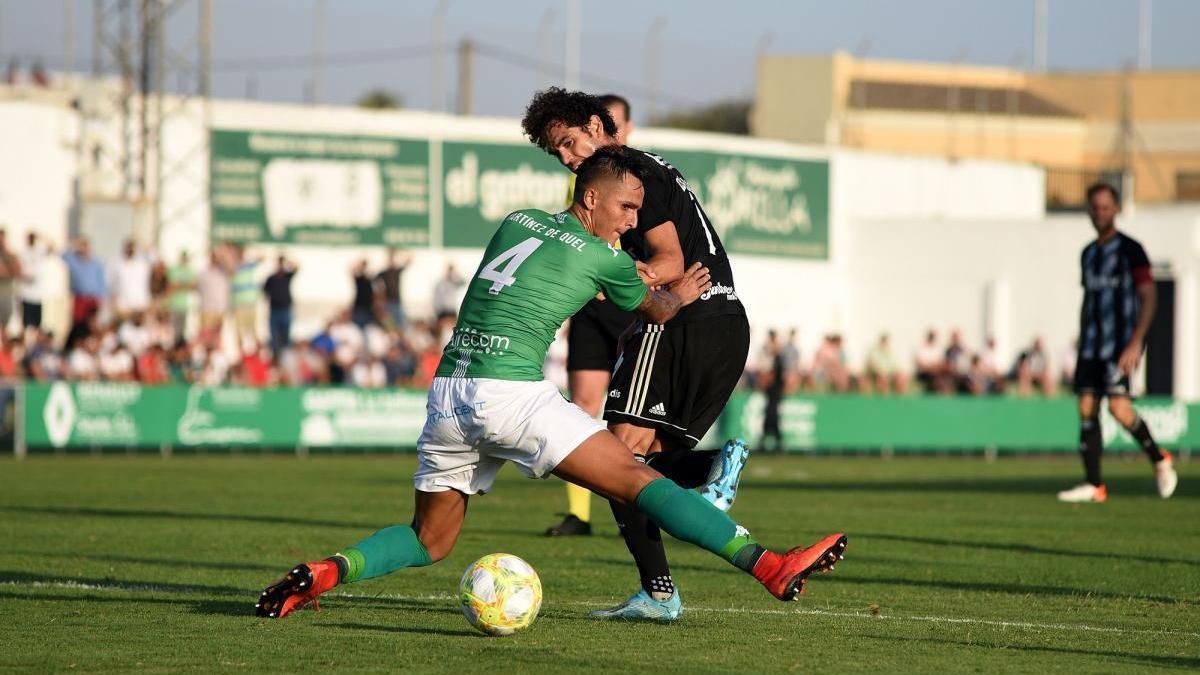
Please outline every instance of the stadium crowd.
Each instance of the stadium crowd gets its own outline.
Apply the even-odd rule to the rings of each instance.
[[[30,233],[23,251],[13,251],[0,228],[0,326],[20,325],[20,330],[0,332],[0,378],[11,379],[163,383],[233,384],[251,386],[351,385],[361,387],[428,386],[454,324],[456,307],[466,280],[450,265],[432,289],[433,318],[410,318],[401,299],[402,278],[411,257],[393,249],[381,269],[370,270],[365,259],[352,267],[353,297],[313,335],[293,336],[294,307],[291,286],[297,267],[280,254],[262,283],[264,259],[250,256],[242,245],[227,244],[214,247],[203,267],[197,267],[184,251],[173,264],[127,240],[119,257],[105,262],[92,255],[90,243],[83,237],[57,252]],[[1071,379],[1074,354],[1063,354],[1059,373],[1052,372],[1043,342],[1035,337],[1009,368],[1000,367],[992,337],[976,350],[969,349],[956,329],[942,343],[930,328],[907,369],[892,349],[888,335],[883,333],[866,353],[861,371],[851,370],[841,334],[826,334],[808,360],[802,362],[796,328],[784,337],[772,329],[745,371],[742,387],[779,392],[908,394],[913,393],[983,395],[1007,393],[1052,395]],[[67,270],[71,296],[69,331],[61,337],[43,327],[42,301],[46,292],[47,261],[53,256],[61,258]],[[548,378],[565,383],[565,346],[560,339],[551,350],[546,368]],[[261,334],[260,310],[265,309],[266,335]]]
[[[466,282],[450,267],[435,289],[436,319],[408,321],[400,297],[401,279],[409,257],[392,250],[385,267],[370,273],[364,260],[352,269],[355,292],[352,301],[313,335],[294,340],[291,283],[297,269],[282,255],[263,283],[259,282],[262,259],[250,257],[241,245],[215,246],[206,265],[198,270],[184,252],[173,265],[128,240],[118,258],[105,262],[92,255],[90,243],[81,237],[60,253],[42,244],[30,233],[24,252],[11,251],[0,229],[0,326],[19,322],[20,331],[0,331],[0,378],[13,379],[163,383],[235,384],[253,386],[339,384],[365,387],[428,386],[453,323],[457,292]],[[67,270],[71,296],[69,331],[61,338],[43,326],[42,301],[46,286],[47,263],[53,255],[61,258]],[[266,305],[267,338],[259,334],[261,306]]]
[[[1050,396],[1070,387],[1075,363],[1075,344],[1071,345],[1060,357],[1061,369],[1053,371],[1042,339],[1035,336],[1007,369],[1002,366],[997,355],[995,338],[989,336],[982,347],[973,351],[964,344],[960,330],[951,330],[945,343],[940,343],[936,329],[929,329],[913,357],[912,370],[905,369],[891,348],[889,334],[882,333],[866,354],[861,371],[852,372],[840,333],[825,334],[807,365],[801,361],[796,329],[791,329],[785,342],[775,330],[769,331],[756,359],[747,366],[745,386],[766,391],[795,392],[902,394],[916,392],[947,395],[958,394],[979,396],[1005,394]]]

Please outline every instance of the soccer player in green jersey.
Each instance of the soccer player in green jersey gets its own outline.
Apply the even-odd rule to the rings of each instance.
[[[832,568],[845,548],[846,537],[839,533],[781,555],[764,548],[742,527],[694,491],[685,490],[641,462],[604,425],[568,401],[542,375],[541,364],[558,327],[600,291],[613,302],[657,322],[665,322],[711,287],[707,269],[695,263],[668,289],[648,290],[630,257],[609,244],[636,225],[643,189],[638,166],[622,148],[603,148],[578,168],[574,204],[558,215],[530,209],[509,214],[496,231],[472,280],[429,393],[427,421],[418,442],[419,467],[415,476],[416,506],[412,524],[390,526],[326,559],[297,565],[262,593],[255,607],[259,616],[279,619],[339,584],[365,580],[404,568],[429,565],[448,555],[460,533],[470,495],[488,492],[503,462],[511,461],[532,479],[552,474],[622,503],[634,505],[671,535],[711,551],[752,575],[780,600],[795,599],[810,574]]]

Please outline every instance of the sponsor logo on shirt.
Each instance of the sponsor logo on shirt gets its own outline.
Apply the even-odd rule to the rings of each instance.
[[[510,348],[510,339],[505,336],[489,334],[470,327],[456,327],[449,342],[450,347],[461,349],[465,348],[476,350],[481,349],[486,353],[494,352],[501,354]]]
[[[620,399],[622,395],[621,391],[617,389],[614,389],[609,392],[608,397],[616,399]]]
[[[1099,274],[1092,272],[1087,272],[1085,276],[1085,287],[1090,291],[1099,291],[1107,289],[1120,288],[1122,279],[1121,275],[1109,275]]]
[[[714,283],[709,290],[706,291],[700,296],[700,300],[706,301],[715,296],[720,295],[725,295],[727,300],[737,300],[738,298],[734,287],[724,285],[720,283]]]
[[[660,402],[649,409],[648,413],[665,417],[666,413],[663,403]]]

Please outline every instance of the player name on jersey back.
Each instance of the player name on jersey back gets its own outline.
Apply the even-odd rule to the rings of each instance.
[[[638,226],[622,236],[622,247],[639,260],[648,260],[650,252],[646,240],[647,234],[665,222],[674,222],[684,260],[684,270],[697,261],[701,263],[710,271],[712,287],[695,302],[684,308],[667,325],[672,325],[724,315],[744,315],[745,311],[738,297],[729,260],[720,238],[685,178],[674,166],[656,154],[629,148],[630,155],[640,164],[644,174],[645,195],[643,205],[638,214]]]
[[[630,256],[589,233],[578,220],[567,212],[551,214],[532,209],[514,212],[505,218],[486,248],[480,265],[469,284],[454,331],[444,350],[436,375],[441,376],[533,381],[543,379],[542,368],[547,351],[561,325],[601,291],[617,306],[627,310],[638,308],[648,292]]]

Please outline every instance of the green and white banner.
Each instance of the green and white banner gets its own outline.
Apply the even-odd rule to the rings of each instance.
[[[220,241],[333,245],[367,245],[424,246],[429,244],[429,141],[422,139],[212,129],[210,139],[211,241]]]
[[[553,213],[563,210],[567,203],[569,171],[546,153],[529,144],[468,143],[447,141],[442,144],[443,172],[443,246],[484,248],[503,217],[516,210],[534,208]]]
[[[426,391],[406,389],[371,390],[336,387],[254,389],[235,387],[166,386],[152,387],[120,383],[60,383],[23,383],[21,418],[25,445],[36,448],[170,447],[367,448],[413,449],[426,419]],[[972,450],[1076,452],[1078,442],[1074,400],[953,397],[879,397],[849,395],[785,397],[780,411],[785,445],[791,451],[967,451]],[[1159,442],[1168,448],[1200,448],[1200,404],[1148,397],[1135,404]],[[727,438],[741,436],[756,446],[761,440],[765,397],[760,393],[737,392],[700,447],[717,447]],[[1136,449],[1129,435],[1106,415],[1102,424],[1107,448]]]
[[[950,451],[971,450],[1076,452],[1078,447],[1077,405],[1073,398],[1038,399],[919,396],[878,397],[866,396],[796,396],[785,397],[779,410],[784,444],[790,451],[837,450]],[[1166,448],[1200,448],[1200,404],[1161,398],[1144,398],[1134,404],[1156,438]],[[714,432],[719,438],[742,437],[757,445],[761,441],[766,400],[764,394],[740,392],[733,395]],[[1105,411],[1101,420],[1105,446],[1112,449],[1133,449],[1137,447],[1130,435]]]
[[[259,389],[235,387],[167,386],[146,388],[132,383],[24,384],[24,441],[32,447],[259,447],[292,448],[352,447],[413,448],[425,421],[427,392],[401,389],[373,390],[325,387]]]
[[[829,256],[829,165],[827,161],[783,159],[771,157],[698,151],[662,150],[660,154],[681,172],[712,222],[728,252],[735,253],[822,260]]]
[[[521,208],[537,208],[552,212],[565,208],[570,173],[553,158],[526,142],[486,142],[222,129],[211,130],[211,240],[262,243],[423,246],[482,248],[504,215]],[[682,172],[731,253],[823,260],[829,256],[829,163],[824,160],[802,160],[716,151],[660,149],[660,153]],[[431,208],[430,198],[441,194],[440,208]],[[434,232],[442,232],[439,242],[432,239]]]

